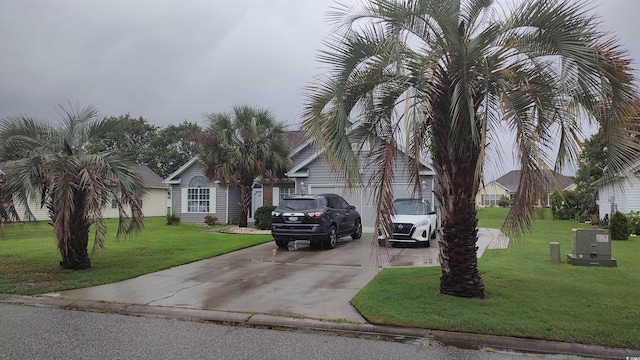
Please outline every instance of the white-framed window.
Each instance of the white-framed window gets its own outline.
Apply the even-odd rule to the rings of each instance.
[[[500,199],[502,195],[498,194],[486,194],[483,196],[484,200],[483,202],[484,206],[497,206],[498,202]]]
[[[282,187],[282,185],[279,189],[279,198],[281,201],[284,197],[295,194],[295,187],[291,186],[292,187]]]
[[[195,176],[190,180],[187,188],[183,188],[183,212],[192,213],[210,213],[215,212],[215,189],[209,187],[209,183],[205,177],[201,176]]]

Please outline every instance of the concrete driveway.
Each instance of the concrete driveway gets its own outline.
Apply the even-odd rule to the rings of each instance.
[[[271,242],[212,258],[180,266],[112,284],[47,294],[49,296],[123,303],[265,314],[335,320],[342,319],[360,323],[366,322],[349,303],[357,292],[373,278],[382,267],[425,266],[438,266],[438,247],[434,240],[431,248],[380,248],[371,241],[373,234],[364,234],[361,240],[342,238],[334,250],[322,250],[310,249],[307,242],[301,241],[291,244],[289,251],[279,249]],[[509,241],[496,229],[480,229],[479,257],[486,247],[505,248]]]

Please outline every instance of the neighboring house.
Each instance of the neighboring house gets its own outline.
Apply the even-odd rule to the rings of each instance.
[[[142,201],[142,209],[145,217],[166,216],[167,212],[167,186],[163,183],[163,179],[146,166],[142,165],[133,165],[133,171],[140,176],[144,185],[147,189],[147,194]],[[34,203],[30,203],[29,206],[36,220],[41,221],[50,220],[48,210]],[[103,211],[104,218],[117,218],[119,214],[117,207],[115,203],[110,203]],[[17,206],[18,214],[22,217],[25,209],[21,206]],[[4,173],[0,164],[0,175]]]
[[[503,195],[512,200],[517,192],[521,175],[521,170],[514,170],[487,184],[479,190],[476,196],[476,205],[480,207],[497,206],[498,202]],[[576,186],[572,177],[566,176],[558,173],[554,173],[555,179],[560,189],[567,191],[575,190]],[[549,206],[551,194],[556,190],[556,185],[552,179],[546,179],[544,186],[544,206]],[[539,203],[536,205],[541,206],[543,204]]]
[[[607,215],[611,216],[612,213],[616,211],[626,214],[632,211],[640,211],[640,160],[637,160],[617,175],[609,179],[601,179],[595,183],[598,189],[599,218],[602,219]]]
[[[373,191],[367,187],[368,180],[376,171],[366,166],[369,148],[365,146],[359,155],[360,169],[365,187],[349,189],[344,178],[333,170],[323,155],[323,150],[316,147],[311,140],[305,139],[301,131],[289,131],[288,136],[291,149],[292,166],[283,179],[279,179],[272,184],[268,181],[262,184],[257,178],[253,186],[252,203],[248,221],[253,221],[253,214],[257,208],[266,205],[277,205],[283,197],[292,194],[309,194],[336,193],[342,196],[351,204],[356,206],[362,217],[363,226],[367,232],[373,230],[377,211],[374,204]],[[205,179],[203,169],[197,158],[193,158],[163,181],[171,187],[172,198],[171,202],[172,214],[180,217],[181,222],[194,223],[203,223],[205,215],[215,215],[221,223],[235,222],[240,214],[240,188]],[[406,155],[399,150],[395,154],[393,187],[395,197],[413,197],[413,191],[406,166]],[[426,162],[422,162],[423,167],[420,173],[423,196],[434,204],[435,200],[432,192],[434,172]]]

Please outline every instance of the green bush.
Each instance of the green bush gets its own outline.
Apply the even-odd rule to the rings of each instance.
[[[623,214],[617,211],[610,217],[609,228],[610,238],[613,240],[628,240],[630,234],[629,227],[629,222],[627,217]]]
[[[217,216],[213,215],[206,215],[204,218],[204,223],[209,226],[214,226],[218,219]]]
[[[167,214],[166,219],[166,225],[179,225],[180,223],[180,217],[179,217],[175,215]]]
[[[632,234],[639,235],[640,235],[640,212],[631,211],[630,213],[626,215],[628,219],[629,225],[629,230]]]
[[[511,201],[509,197],[505,195],[504,195],[498,200],[497,205],[501,207],[508,207],[511,205]]]
[[[272,211],[277,207],[274,206],[262,206],[255,210],[254,219],[256,228],[261,230],[265,230],[270,229],[271,225],[271,215]]]

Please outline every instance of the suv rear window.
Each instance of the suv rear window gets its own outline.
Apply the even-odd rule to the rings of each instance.
[[[295,211],[314,209],[318,207],[317,203],[315,199],[283,199],[278,206],[278,208],[290,210],[297,210]]]
[[[430,208],[430,204],[426,201],[416,200],[398,200],[394,202],[395,213],[399,215],[425,215],[429,212]]]

